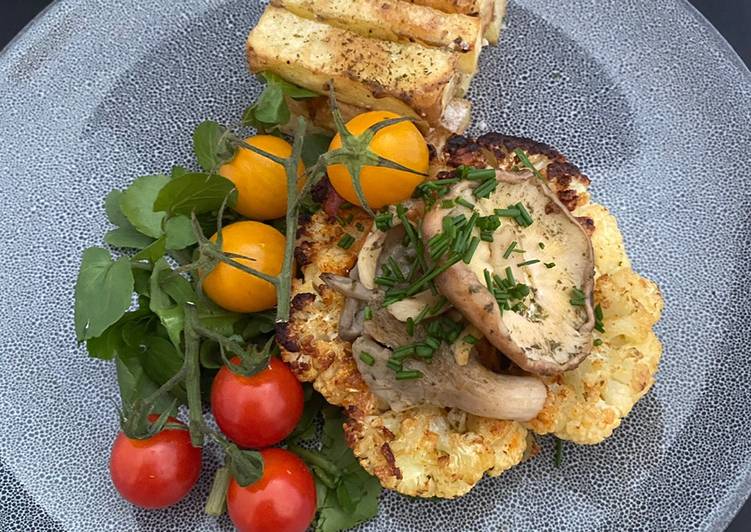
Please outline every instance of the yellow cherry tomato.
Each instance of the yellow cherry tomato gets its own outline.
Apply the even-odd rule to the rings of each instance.
[[[287,178],[283,166],[246,148],[239,148],[233,159],[220,167],[219,174],[233,182],[238,190],[237,203],[234,210],[246,217],[258,220],[269,220],[285,216],[287,207]],[[245,139],[246,143],[278,157],[288,158],[292,152],[292,146],[283,139],[269,135],[258,135]],[[304,174],[304,167],[301,161],[298,167],[298,175],[301,179]]]
[[[220,262],[203,280],[203,290],[212,301],[227,310],[242,313],[259,312],[276,306],[276,289],[274,285],[251,274],[240,270],[224,262]],[[222,252],[232,253],[255,259],[232,259],[267,274],[275,276],[279,274],[283,264],[286,238],[281,233],[271,226],[256,221],[240,221],[222,228]],[[216,233],[211,240],[216,243]]]
[[[415,125],[411,122],[405,121],[385,128],[376,133],[369,146],[373,153],[423,174],[428,173],[429,153],[426,141]],[[370,207],[375,209],[403,201],[411,197],[415,189],[423,180],[423,176],[405,171],[373,166],[364,166],[361,172],[360,179],[365,197]],[[339,195],[352,204],[360,205],[349,171],[342,165],[333,165],[326,168],[332,185]],[[382,121],[400,116],[394,113],[385,111],[374,111],[358,115],[347,123],[347,129],[354,135],[359,135],[372,126]],[[341,138],[338,133],[331,142],[330,151],[341,147]]]

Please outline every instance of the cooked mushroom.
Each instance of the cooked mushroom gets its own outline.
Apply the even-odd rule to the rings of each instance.
[[[392,410],[403,411],[416,406],[426,404],[459,409],[472,414],[496,419],[526,421],[534,418],[543,407],[547,393],[546,386],[534,376],[509,376],[493,373],[477,361],[476,356],[470,357],[467,365],[460,367],[456,365],[450,349],[444,345],[434,355],[431,363],[411,360],[405,363],[405,368],[422,372],[422,378],[407,381],[397,380],[395,372],[386,365],[393,352],[367,336],[362,336],[354,342],[353,349],[359,370],[372,392],[380,399],[388,403]],[[370,366],[362,360],[361,353],[365,353],[374,359]]]
[[[441,293],[501,351],[523,369],[538,374],[555,374],[575,368],[591,352],[593,328],[595,321],[592,303],[594,259],[591,241],[580,225],[543,181],[528,172],[515,173],[496,171],[497,187],[486,200],[473,197],[476,184],[465,181],[454,186],[446,199],[464,199],[463,204],[473,203],[480,216],[493,216],[499,208],[502,214],[510,206],[523,205],[533,222],[521,224],[513,218],[501,218],[501,226],[493,232],[493,242],[481,242],[468,265],[460,261],[438,277],[437,284]],[[443,201],[426,215],[423,225],[424,238],[428,240],[441,232],[444,216],[471,213],[467,207],[457,206],[443,209]],[[521,293],[529,292],[514,302],[514,306],[506,310],[501,310],[502,289],[493,293],[487,285],[487,278],[494,287],[497,280],[506,279],[525,286]]]

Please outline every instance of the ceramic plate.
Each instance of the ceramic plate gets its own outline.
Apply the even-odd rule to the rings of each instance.
[[[473,134],[488,129],[535,138],[556,146],[592,178],[594,197],[616,213],[636,270],[660,283],[667,307],[657,331],[666,346],[657,384],[609,440],[594,447],[566,446],[565,463],[559,470],[545,457],[521,465],[497,479],[486,480],[458,501],[417,501],[389,493],[383,497],[380,514],[362,530],[721,530],[751,490],[751,393],[750,332],[751,189],[747,170],[751,155],[751,75],[713,28],[685,2],[674,0],[578,0],[574,2],[513,1],[500,47],[486,50],[470,96],[475,103]],[[74,339],[72,290],[82,249],[98,242],[108,227],[101,202],[106,192],[142,174],[167,170],[173,163],[188,164],[192,126],[206,117],[232,122],[259,91],[259,84],[246,70],[243,45],[264,4],[247,0],[136,1],[70,0],[55,3],[0,55],[0,232],[3,236],[0,275],[0,529],[24,531],[223,530],[231,525],[202,515],[206,481],[175,509],[155,512],[138,511],[118,498],[107,475],[108,450],[117,427],[114,404],[117,394],[113,365],[88,359]],[[216,466],[216,452],[205,468]]]

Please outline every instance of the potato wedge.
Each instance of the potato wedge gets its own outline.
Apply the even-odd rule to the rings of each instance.
[[[479,57],[483,44],[483,27],[479,18],[458,14],[445,13],[428,7],[400,0],[272,0],[271,4],[288,10],[304,18],[315,20],[371,38],[399,42],[417,42],[426,46],[442,48],[457,53],[459,67],[462,72],[471,76],[475,74]]]
[[[329,80],[333,80],[339,100],[358,107],[388,110],[399,114],[423,119],[432,125],[439,123],[444,110],[454,97],[460,77],[456,64],[456,57],[453,53],[412,43],[400,43],[366,38],[356,33],[300,17],[282,8],[269,6],[249,36],[247,47],[248,59],[252,72],[271,71],[297,85],[322,94],[326,92]]]
[[[484,37],[492,44],[496,44],[499,40],[501,29],[507,6],[507,0],[407,0],[412,3],[429,7],[449,13],[455,13],[474,16],[478,17],[483,25],[484,33]]]

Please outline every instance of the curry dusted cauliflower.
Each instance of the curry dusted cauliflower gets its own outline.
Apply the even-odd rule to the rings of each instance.
[[[645,395],[653,384],[663,347],[652,330],[662,311],[663,301],[655,284],[632,271],[624,250],[623,240],[613,216],[601,205],[589,204],[576,210],[575,215],[591,217],[596,228],[592,236],[596,265],[595,303],[602,305],[605,333],[596,335],[602,342],[578,368],[555,377],[545,379],[548,389],[548,396],[545,406],[536,419],[526,425],[537,434],[553,433],[560,438],[583,444],[596,444],[610,436],[639,399]]]
[[[319,274],[327,272],[345,276],[354,265],[370,223],[361,211],[351,210],[353,218],[343,225],[320,211],[304,224],[299,234],[296,261],[302,267],[303,279],[294,281],[291,321],[277,333],[283,357],[300,380],[310,382],[330,403],[345,407],[350,420],[345,424],[346,439],[363,466],[386,487],[410,496],[452,498],[465,494],[486,474],[496,477],[536,451],[532,434],[550,434],[582,444],[597,443],[608,437],[652,385],[663,347],[651,329],[660,317],[663,303],[656,285],[632,271],[616,221],[603,206],[591,203],[587,189],[590,181],[554,149],[525,139],[488,133],[475,142],[459,136],[448,142],[445,152],[450,166],[483,164],[482,160],[490,150],[505,169],[520,163],[513,156],[514,149],[521,148],[548,180],[551,187],[591,235],[595,256],[596,280],[594,300],[603,310],[604,333],[596,333],[597,344],[592,353],[577,369],[545,380],[549,392],[544,408],[535,419],[525,424],[482,418],[453,409],[423,406],[399,413],[392,411],[371,393],[358,371],[351,352],[351,344],[338,338],[338,323],[345,299],[322,282]],[[355,244],[346,250],[336,245],[345,232],[357,237]]]
[[[399,413],[389,411],[376,415],[364,415],[355,409],[349,409],[350,419],[345,426],[347,441],[365,469],[377,476],[385,487],[410,496],[452,498],[466,494],[487,473],[491,476],[496,476],[516,465],[524,458],[528,445],[528,431],[517,422],[495,420],[473,416],[457,410],[423,406]]]
[[[410,496],[453,498],[467,493],[485,474],[496,476],[520,462],[528,451],[528,431],[519,423],[481,418],[458,411],[431,407],[423,407],[400,413],[384,411],[361,377],[351,353],[351,344],[337,337],[338,322],[345,299],[318,278],[323,271],[344,275],[354,266],[362,237],[348,251],[336,246],[344,232],[361,237],[356,230],[357,223],[366,223],[360,211],[346,228],[320,210],[302,227],[296,260],[302,267],[303,279],[293,282],[292,314],[289,323],[278,335],[283,357],[300,380],[312,383],[328,402],[346,408],[350,419],[345,428],[348,442],[365,469],[379,478],[384,486]]]

